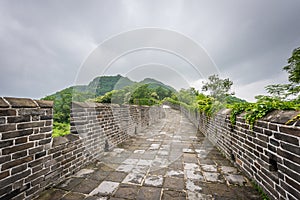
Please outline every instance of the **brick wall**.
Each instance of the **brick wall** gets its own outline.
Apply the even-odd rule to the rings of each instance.
[[[181,110],[198,128],[203,134],[225,154],[227,158],[232,160],[248,177],[260,185],[266,193],[271,199],[289,199],[293,200],[300,199],[300,125],[299,121],[291,125],[284,125],[287,121],[300,113],[293,111],[274,111],[262,119],[257,121],[252,130],[241,115],[237,117],[236,125],[232,126],[229,118],[230,110],[224,110],[220,112],[214,117],[210,118],[204,114],[196,111],[191,112],[181,108]]]
[[[101,157],[106,148],[112,148],[137,132],[142,130],[147,126],[165,116],[161,107],[125,106],[84,103],[73,103],[71,114],[71,132],[73,133],[63,137],[52,138],[52,102],[18,98],[0,98],[0,199],[31,199],[45,188],[58,183],[76,172],[82,167],[95,159]]]

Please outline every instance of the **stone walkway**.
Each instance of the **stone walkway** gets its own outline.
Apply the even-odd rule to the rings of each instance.
[[[202,199],[205,200],[220,199],[224,200],[245,199],[261,199],[259,195],[254,189],[249,181],[227,160],[222,155],[201,133],[199,133],[190,121],[181,115],[179,111],[166,109],[166,118],[160,122],[149,127],[145,130],[120,145],[112,151],[108,153],[98,161],[89,165],[67,180],[54,188],[44,191],[38,199],[51,200],[59,199],[64,200],[72,199],[77,200],[120,200],[127,199],[150,200],[162,199],[165,200],[179,200],[183,199],[198,200]]]

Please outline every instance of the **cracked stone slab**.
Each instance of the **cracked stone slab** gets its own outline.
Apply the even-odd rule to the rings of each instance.
[[[237,169],[235,167],[225,166],[221,166],[220,168],[223,173],[226,174],[232,174],[237,173]]]
[[[183,191],[177,191],[167,190],[163,190],[162,200],[168,200],[172,199],[176,200],[174,199],[179,200],[186,200],[186,193]]]
[[[229,184],[237,185],[241,186],[245,186],[243,185],[247,183],[247,182],[244,177],[245,176],[240,175],[236,175],[230,174],[231,175],[226,175],[225,178]]]
[[[141,165],[136,165],[138,166],[134,166],[132,170],[132,173],[142,174],[146,174],[148,170],[150,167],[151,166]]]
[[[183,190],[185,186],[185,183],[183,178],[177,178],[169,177],[165,177],[165,180],[163,186],[165,188],[177,190]]]
[[[202,193],[195,192],[187,191],[188,200],[212,200],[215,199],[211,196],[213,195],[200,194]]]
[[[149,148],[149,150],[158,150],[160,148],[160,144],[151,144]]]
[[[121,153],[125,150],[122,148],[115,148],[114,147],[113,152],[120,153]]]
[[[152,160],[146,160],[140,159],[137,163],[137,165],[141,165],[150,166],[152,162]]]
[[[107,195],[111,194],[118,188],[119,184],[120,183],[108,181],[103,181],[99,186],[92,191],[89,195],[99,195],[97,194]]]
[[[148,186],[161,187],[163,184],[163,177],[161,176],[147,176],[145,179],[144,185]]]
[[[144,186],[139,190],[136,200],[159,200],[161,195],[161,188],[151,187],[144,187]]]
[[[143,180],[145,175],[143,174],[129,173],[125,178],[122,183],[133,184],[141,185],[141,184]]]
[[[221,174],[213,172],[203,172],[203,176],[204,176],[206,181],[211,182],[218,182],[223,183],[224,181],[224,180],[221,175]]]
[[[146,151],[144,150],[136,150],[132,153],[137,154],[142,154]]]
[[[127,173],[131,171],[132,171],[132,170],[134,167],[134,165],[121,165],[115,170],[121,172],[126,172]]]
[[[215,165],[201,165],[201,169],[202,167],[203,171],[210,172],[217,172],[217,166]]]
[[[184,172],[187,179],[195,180],[199,180],[203,181],[204,179],[201,172],[199,171],[189,170],[185,170]]]
[[[202,192],[202,187],[201,187],[191,180],[187,180],[186,184],[186,188],[188,191],[197,192]]]
[[[138,186],[132,185],[121,184],[113,196],[118,198],[125,199],[135,199],[136,195],[137,197],[138,189],[140,188],[136,187]]]
[[[198,164],[192,163],[184,163],[184,170],[201,171],[200,170],[200,168]]]
[[[94,172],[96,170],[90,169],[81,169],[81,170],[77,172],[74,176],[77,177],[86,177],[86,175],[88,175]]]
[[[129,165],[133,165],[138,164],[136,163],[140,160],[138,159],[127,159],[125,160],[121,163]]]
[[[184,172],[180,170],[171,170],[172,171],[168,171],[166,174],[166,176],[173,177],[182,178],[184,176]]]
[[[169,152],[165,150],[160,150],[156,153],[159,155],[165,156],[169,155]]]

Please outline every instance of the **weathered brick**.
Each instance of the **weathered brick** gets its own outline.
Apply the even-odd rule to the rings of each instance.
[[[27,156],[27,150],[25,150],[12,154],[12,159],[16,159],[21,158],[25,156]]]
[[[273,145],[278,147],[279,146],[279,142],[276,140],[272,138],[270,138],[270,143]]]
[[[6,118],[4,117],[0,117],[0,125],[3,124],[7,123],[6,122]]]
[[[299,164],[300,164],[300,157],[299,157],[300,155],[298,156],[292,154],[283,150],[279,149],[277,149],[277,153],[281,156],[282,156],[288,160],[293,161]]]
[[[51,132],[52,131],[52,127],[44,127],[40,128],[40,133]]]
[[[27,183],[30,182],[35,179],[45,175],[50,171],[50,168],[46,168],[42,170],[31,175],[25,179],[26,184]]]
[[[5,141],[0,141],[0,148],[2,148],[13,145],[13,140],[3,140]]]
[[[15,145],[20,144],[27,143],[28,141],[28,137],[21,137],[23,138],[19,138],[15,139]]]
[[[22,123],[17,125],[17,128],[18,130],[23,129],[38,127],[42,127],[44,126],[44,122],[29,122],[25,123]]]
[[[5,125],[0,125],[0,132],[4,132],[16,130],[16,125],[14,124],[3,124]]]
[[[28,149],[34,146],[34,144],[32,141],[31,143],[27,143],[11,147],[3,149],[2,152],[3,156],[4,155],[10,154],[15,152],[25,150],[23,149]]]
[[[295,136],[300,137],[300,128],[294,127],[290,126],[292,127],[288,127],[282,126],[283,127],[279,127],[280,132],[287,133],[285,134],[290,134]]]
[[[18,174],[16,174],[5,179],[0,180],[0,185],[8,185],[16,181],[28,176],[31,172],[31,170],[29,169],[27,170],[22,172]]]
[[[46,151],[42,151],[44,152],[40,152],[36,154],[35,155],[35,159],[37,159],[45,156],[46,155]]]
[[[5,170],[16,166],[22,164],[26,162],[29,162],[33,160],[33,157],[31,156],[27,156],[29,157],[26,157],[19,159],[8,162],[2,165],[1,170]]]
[[[284,182],[281,182],[281,186],[288,192],[294,196],[295,198],[300,199],[300,192],[295,189],[289,185]]]
[[[35,100],[35,102],[40,106],[38,107],[45,108],[52,108],[53,106],[53,101],[41,100]]]
[[[13,175],[22,171],[26,170],[27,168],[27,163],[13,168],[11,170],[11,175]]]
[[[40,140],[45,138],[45,134],[35,134],[30,136],[29,137],[29,141],[31,141]]]
[[[26,129],[28,130],[23,130],[8,132],[2,134],[2,138],[3,140],[6,139],[14,138],[19,137],[25,136],[29,135],[33,133],[33,130],[31,129]]]
[[[278,126],[275,124],[270,123],[269,125],[269,129],[274,131],[278,131]]]
[[[29,149],[29,155],[32,155],[36,153],[44,150],[44,147],[42,146],[38,146],[40,147],[34,147],[36,148]]]
[[[6,185],[0,188],[0,196],[1,196],[5,194],[10,193],[12,190],[12,185]],[[4,199],[3,196],[2,199]]]
[[[276,132],[275,134],[274,132],[274,137],[277,139],[293,144],[298,145],[299,143],[298,139],[295,137],[280,133]]]
[[[10,174],[8,170],[6,171],[0,172],[0,180],[5,178],[9,176]]]
[[[47,138],[49,139],[44,139],[40,141],[39,140],[39,145],[42,145],[50,143],[52,140],[52,138]]]
[[[17,114],[16,110],[12,109],[1,109],[0,107],[0,116],[16,116],[16,112]]]
[[[40,115],[40,120],[52,120],[53,118],[53,116],[51,115],[42,115],[41,117]]]
[[[45,110],[37,108],[35,109],[31,109],[21,108],[18,110],[18,114],[21,115],[29,115],[33,116],[38,115],[45,115]]]
[[[300,174],[300,165],[298,165],[285,159],[284,160],[284,165],[289,169],[291,169]]]
[[[291,145],[283,142],[281,142],[281,147],[284,149],[297,155],[300,155],[300,147],[298,146]]]
[[[29,122],[31,120],[30,116],[10,116],[12,117],[7,117],[7,122],[10,123],[16,123],[25,122]]]
[[[0,164],[2,164],[11,160],[11,155],[8,155],[4,156],[0,156]]]

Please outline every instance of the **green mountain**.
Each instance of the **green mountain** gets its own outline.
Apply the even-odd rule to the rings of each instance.
[[[154,79],[150,78],[147,78],[142,81],[138,83],[144,84],[148,84],[149,85],[148,87],[153,89],[157,89],[155,88],[161,87],[165,89],[171,90],[172,92],[176,92],[176,91],[173,87],[166,85],[163,83]]]

